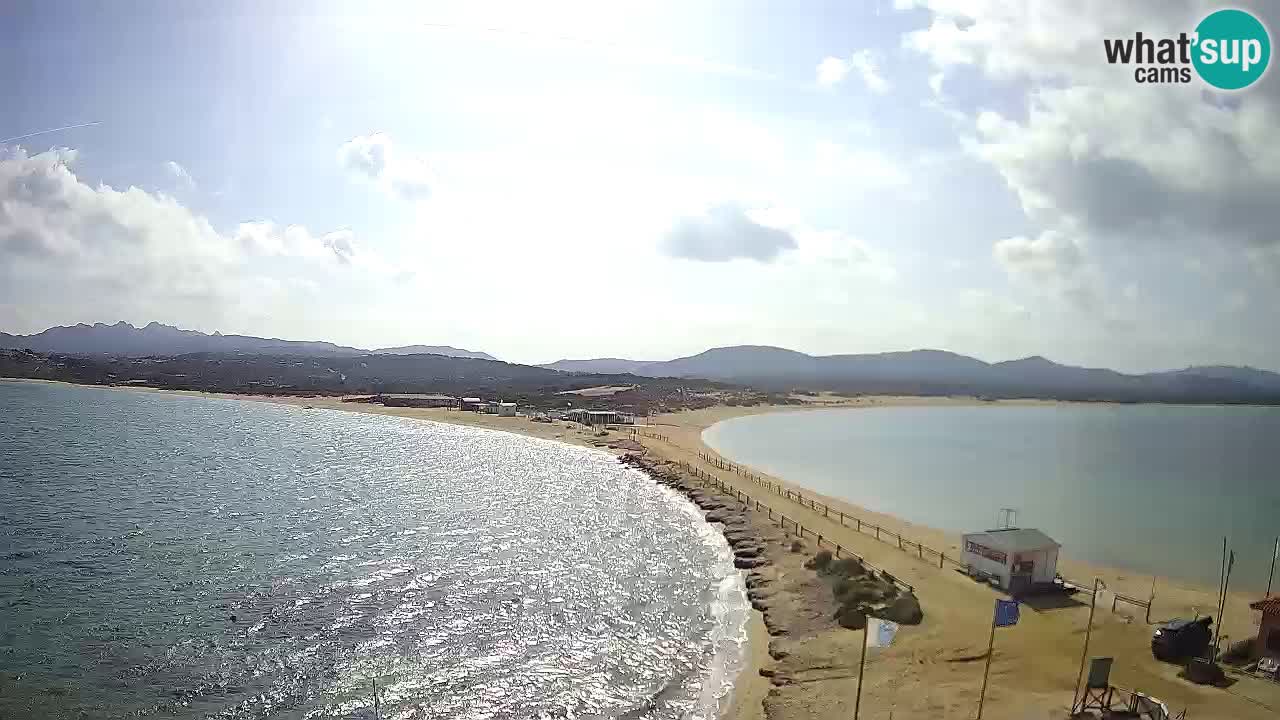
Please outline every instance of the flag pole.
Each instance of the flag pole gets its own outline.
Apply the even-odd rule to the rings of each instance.
[[[858,720],[860,708],[860,700],[862,692],[863,681],[863,677],[865,670],[865,663],[868,641],[869,643],[869,629],[870,617],[866,617],[864,625],[864,636],[862,644],[860,664],[859,669],[857,689],[855,701],[855,707],[854,720]]]
[[[989,646],[984,671],[984,675],[977,716],[977,720],[981,720],[985,701],[985,695],[988,685],[989,672],[992,660],[996,625],[996,621],[995,612],[993,614],[990,633]]]
[[[1266,597],[1270,598],[1275,573],[1277,558],[1280,558],[1280,537],[1277,538],[1273,555],[1273,560],[1271,566],[1267,588]]]
[[[1073,696],[1072,712],[1075,713],[1077,704],[1079,701],[1080,690],[1084,677],[1085,664],[1088,656],[1092,628],[1096,607],[1097,594],[1098,594],[1099,579],[1095,578],[1092,596],[1091,608],[1088,621],[1084,646],[1077,683]]]
[[[1234,565],[1235,559],[1234,551],[1231,551],[1224,578],[1222,593],[1217,622],[1217,626],[1213,643],[1213,654],[1209,659],[1216,662],[1220,644],[1222,629],[1222,620],[1225,614],[1225,609],[1228,599],[1229,585]]]

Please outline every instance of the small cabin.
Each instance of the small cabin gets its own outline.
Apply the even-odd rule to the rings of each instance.
[[[459,409],[465,411],[472,411],[479,412],[484,404],[483,399],[476,397],[462,397],[459,402]]]
[[[500,402],[498,405],[498,415],[504,417],[516,417],[517,404],[513,402]]]
[[[963,558],[970,575],[994,579],[1001,589],[1015,594],[1039,585],[1052,584],[1057,576],[1057,566],[1060,544],[1037,529],[1007,528],[964,534],[963,539]]]
[[[1258,633],[1256,637],[1255,656],[1262,659],[1268,659],[1272,661],[1280,661],[1280,596],[1276,596],[1251,604],[1251,608],[1260,614],[1258,621]]]

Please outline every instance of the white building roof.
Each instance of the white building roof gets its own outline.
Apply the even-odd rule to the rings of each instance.
[[[1009,552],[1029,551],[1061,547],[1061,545],[1039,530],[1034,529],[1009,528],[966,534],[964,539],[975,541],[984,546]]]
[[[481,398],[473,397],[465,397],[461,399],[462,402],[473,403],[477,403],[482,401]]]

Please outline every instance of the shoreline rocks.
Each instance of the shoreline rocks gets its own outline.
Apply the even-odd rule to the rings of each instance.
[[[733,554],[734,567],[744,571],[747,599],[753,609],[762,613],[765,626],[770,636],[783,636],[788,632],[771,611],[771,585],[775,582],[772,573],[765,573],[773,564],[769,556],[769,539],[755,526],[747,514],[751,511],[744,506],[736,507],[737,501],[706,488],[688,477],[684,471],[665,461],[658,461],[633,453],[620,455],[620,461],[647,474],[656,482],[679,492],[704,511],[704,520],[718,525]]]

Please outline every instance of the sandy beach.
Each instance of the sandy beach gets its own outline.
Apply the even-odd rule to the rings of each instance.
[[[914,586],[925,613],[923,625],[903,628],[892,648],[869,652],[861,706],[862,718],[974,718],[994,598],[1004,597],[957,572],[925,561],[785,497],[766,493],[751,480],[703,461],[699,453],[714,454],[701,440],[702,431],[719,421],[750,414],[798,410],[795,406],[759,407],[718,407],[654,417],[633,444],[631,432],[617,430],[606,435],[563,422],[539,423],[530,420],[437,409],[391,408],[365,403],[343,403],[341,399],[222,395],[226,398],[409,417],[502,430],[624,453],[639,452],[652,460],[689,464],[768,504]],[[728,719],[801,718],[809,720],[852,716],[861,633],[836,626],[803,561],[815,551],[810,540],[804,554],[773,559],[780,575],[772,611],[791,628],[771,636],[759,612],[752,613],[750,658],[735,687]],[[1026,610],[1018,627],[998,631],[984,718],[1067,718],[1080,663],[1089,608],[1087,593],[1064,607]],[[1244,676],[1226,688],[1198,687],[1178,677],[1181,668],[1153,660],[1149,647],[1152,628],[1145,623],[1144,611],[1120,603],[1114,613],[1110,594],[1099,594],[1090,657],[1116,657],[1112,684],[1154,695],[1191,719],[1260,720],[1280,715],[1280,686]],[[761,476],[910,540],[960,556],[959,537],[791,485],[786,479]],[[1151,621],[1213,613],[1216,590],[1157,577]],[[1066,548],[1058,570],[1072,580],[1103,579],[1110,591],[1145,599],[1151,594],[1153,577],[1073,561]],[[811,397],[808,407],[869,407],[905,404],[999,404],[968,398],[856,398]],[[1251,635],[1253,620],[1247,604],[1258,597],[1234,593],[1229,597],[1223,633],[1234,640]],[[752,523],[770,525],[758,512]]]
[[[862,709],[879,708],[868,717],[924,717],[969,718],[975,713],[983,663],[969,659],[984,654],[995,592],[950,569],[944,570],[864,533],[859,533],[799,503],[771,494],[769,501],[827,537],[832,538],[916,586],[927,618],[920,628],[903,628],[900,643],[878,655],[868,668]],[[1089,608],[1087,594],[1077,606],[1025,613],[1019,627],[998,633],[984,718],[1066,718],[1078,672]],[[1162,698],[1176,713],[1186,707],[1189,717],[1229,719],[1275,717],[1280,711],[1280,686],[1245,677],[1226,689],[1198,687],[1178,678],[1179,667],[1154,661],[1149,650],[1151,627],[1145,624],[1145,611],[1121,603],[1112,613],[1112,596],[1105,591],[1099,595],[1090,656],[1117,658],[1112,683]],[[669,442],[645,439],[645,445],[664,455],[699,465],[747,493],[760,494],[761,488],[751,481],[701,462],[697,453],[715,454],[701,439],[702,431],[717,422],[744,415],[788,410],[793,408],[713,408],[655,418],[657,433],[669,438]],[[960,537],[797,487],[780,478],[759,474],[766,479],[803,492],[804,496],[934,548],[960,556]],[[1211,613],[1216,606],[1216,589],[1157,578],[1151,620]],[[1153,577],[1073,561],[1067,548],[1058,567],[1064,576],[1087,583],[1096,576],[1113,592],[1145,600],[1151,593]],[[855,683],[833,681],[782,688],[771,698],[769,717],[801,717],[779,708],[815,705],[852,692]],[[1260,599],[1252,594],[1230,594],[1222,632],[1231,639],[1251,636],[1253,627],[1248,603]],[[979,404],[970,398],[897,398],[881,397],[839,404],[853,406]],[[859,636],[853,632],[838,641],[842,655],[857,655]]]
[[[904,629],[894,647],[872,653],[863,690],[862,717],[907,717],[970,718],[975,714],[994,592],[953,571],[940,569],[776,494],[768,499],[776,507],[916,586],[927,617],[921,627]],[[811,631],[812,637],[788,637],[789,655],[780,661],[767,655],[768,637],[759,621],[753,623],[752,660],[738,681],[729,718],[820,718],[850,715],[856,686],[856,664],[861,634],[827,624]],[[1019,627],[998,633],[984,718],[1067,718],[1078,671],[1089,607],[1087,594],[1078,605],[1026,614]],[[1113,614],[1111,597],[1105,590],[1098,598],[1090,656],[1116,658],[1113,683],[1161,698],[1176,712],[1187,709],[1189,717],[1246,720],[1276,717],[1280,710],[1280,687],[1247,677],[1224,689],[1195,686],[1178,677],[1179,667],[1154,661],[1149,650],[1151,631],[1141,610],[1121,603]],[[715,407],[654,417],[648,430],[670,440],[638,438],[650,455],[698,466],[747,493],[757,495],[761,490],[754,482],[699,461],[698,452],[714,454],[701,440],[702,431],[719,421],[751,414],[801,410],[794,406]],[[601,446],[609,440],[583,428],[445,410],[393,408],[320,399],[270,399],[292,404],[389,414],[499,429],[578,444]],[[780,478],[768,478],[930,547],[961,555],[958,536],[807,491]],[[1151,620],[1211,613],[1216,604],[1216,589],[1157,578]],[[1153,577],[1073,561],[1067,548],[1059,567],[1064,576],[1086,582],[1097,576],[1113,592],[1144,599],[1150,595]],[[930,404],[1001,405],[970,398],[879,397],[852,399],[820,397],[807,408]],[[1222,629],[1230,639],[1249,636],[1253,621],[1248,605],[1256,596],[1232,593]],[[759,675],[761,669],[792,679],[778,686]],[[1046,401],[1013,401],[1017,404],[1050,404]]]

